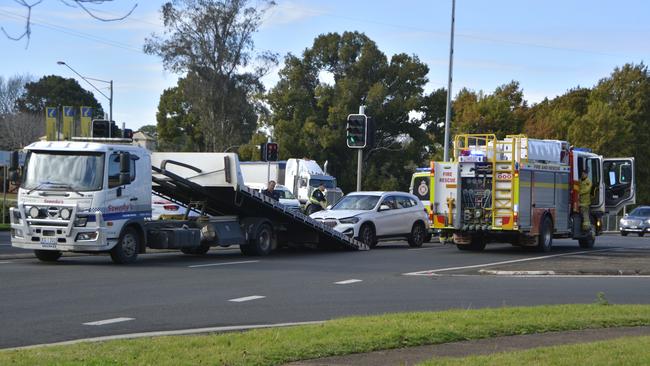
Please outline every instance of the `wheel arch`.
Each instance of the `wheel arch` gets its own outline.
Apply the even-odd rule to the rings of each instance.
[[[120,232],[119,238],[121,238],[125,231],[129,228],[133,228],[138,235],[139,243],[138,253],[141,254],[146,252],[146,231],[144,228],[144,221],[139,219],[131,219],[126,222],[123,226]]]

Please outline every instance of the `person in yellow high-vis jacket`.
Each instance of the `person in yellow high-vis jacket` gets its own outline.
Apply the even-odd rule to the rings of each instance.
[[[580,210],[583,218],[582,223],[582,228],[585,232],[591,229],[590,211],[591,199],[591,195],[592,183],[588,176],[587,172],[583,171],[581,175],[579,193],[579,200]]]

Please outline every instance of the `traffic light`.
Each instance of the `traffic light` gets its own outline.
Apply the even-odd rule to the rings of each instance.
[[[368,117],[363,114],[350,114],[347,119],[346,134],[347,145],[349,148],[362,149],[366,147],[367,143],[367,137]]]
[[[93,120],[91,125],[92,127],[91,132],[91,136],[94,137],[108,138],[109,136],[109,131],[110,125],[108,120]]]
[[[276,143],[267,143],[266,150],[266,161],[277,161],[278,159],[278,144]]]
[[[261,158],[262,161],[278,161],[279,152],[279,148],[277,143],[269,142],[265,143],[260,144]]]

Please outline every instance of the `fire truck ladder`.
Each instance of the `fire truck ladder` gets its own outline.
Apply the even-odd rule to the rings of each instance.
[[[494,208],[492,220],[494,229],[513,229],[515,225],[516,213],[517,189],[515,186],[515,176],[522,159],[526,160],[527,154],[527,137],[524,135],[507,135],[505,139],[497,141],[497,154],[495,154],[493,164],[493,186]]]

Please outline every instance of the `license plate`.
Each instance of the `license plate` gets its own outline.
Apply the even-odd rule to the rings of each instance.
[[[53,237],[43,237],[40,239],[40,243],[43,244],[56,244],[57,242],[57,238]]]
[[[636,226],[632,226],[629,228],[635,229],[638,227]]]

